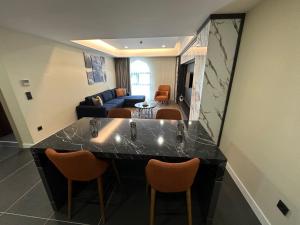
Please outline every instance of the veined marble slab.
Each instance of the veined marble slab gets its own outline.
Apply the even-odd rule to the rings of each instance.
[[[212,139],[216,142],[218,141],[221,125],[223,119],[226,100],[232,71],[234,56],[235,54],[241,19],[219,19],[211,21],[211,25],[209,35],[208,51],[206,61],[201,99],[201,104],[199,118],[200,122],[209,134]]]
[[[186,121],[166,120],[144,119],[122,119],[100,118],[93,119],[91,118],[82,118],[73,124],[65,128],[42,141],[31,148],[35,154],[35,152],[43,151],[47,148],[53,148],[62,151],[72,151],[84,149],[91,151],[98,157],[104,158],[125,159],[176,158],[181,158],[186,159],[195,157],[214,162],[226,162],[226,158],[218,148],[202,126],[198,121]],[[137,134],[135,138],[131,137],[130,122],[132,121],[136,122]],[[177,129],[178,123],[184,124],[184,134],[182,138],[177,137]],[[90,121],[97,124],[97,137],[92,137]]]

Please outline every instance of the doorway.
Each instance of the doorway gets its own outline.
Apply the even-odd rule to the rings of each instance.
[[[189,118],[191,99],[192,92],[194,73],[194,60],[189,61],[183,64],[179,65],[178,70],[177,94],[177,98],[176,100],[181,109],[186,115],[187,118]]]
[[[0,143],[17,143],[17,141],[14,134],[13,135],[13,131],[8,119],[8,118],[3,107],[2,103],[0,101]]]

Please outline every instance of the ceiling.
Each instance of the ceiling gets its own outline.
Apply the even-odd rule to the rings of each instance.
[[[125,48],[132,49],[152,49],[164,47],[167,48],[174,48],[180,38],[178,37],[157,37],[153,38],[139,38],[119,39],[103,39],[101,40],[111,45],[116,48],[121,49],[127,49]]]
[[[260,0],[153,0],[74,0],[0,0],[0,26],[1,26],[70,44],[70,40],[95,39],[103,39],[117,48],[122,48],[126,45],[131,48],[138,48],[136,40],[130,38],[144,38],[144,45],[150,48],[161,46],[163,42],[167,45],[174,46],[176,37],[194,35],[196,31],[208,16],[213,13],[222,12],[245,12],[255,5]]]

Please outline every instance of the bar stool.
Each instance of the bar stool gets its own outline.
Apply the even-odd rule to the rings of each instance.
[[[160,119],[177,120],[182,120],[181,114],[179,110],[175,109],[160,109],[157,111],[156,118],[156,119]]]
[[[115,109],[111,109],[108,113],[108,117],[111,118],[131,118],[131,111],[129,109],[119,108],[113,108]]]
[[[105,161],[97,159],[91,152],[83,150],[75,151],[77,152],[61,153],[57,153],[54,149],[48,148],[45,153],[49,159],[57,168],[68,180],[68,218],[71,219],[72,192],[72,181],[89,181],[97,179],[100,207],[100,211],[102,218],[103,223],[105,223],[104,203],[103,192],[102,176],[110,164]]]
[[[198,168],[199,168],[200,160],[195,158],[188,161],[180,163],[168,163],[153,159],[149,161],[146,167],[146,176],[148,184],[150,184],[151,188],[150,215],[150,225],[154,225],[155,209],[156,191],[167,193],[182,192],[186,192],[187,214],[188,221],[188,225],[192,225],[192,215],[191,192],[191,187],[194,181]]]

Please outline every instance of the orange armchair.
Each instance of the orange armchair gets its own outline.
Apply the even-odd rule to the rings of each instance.
[[[170,98],[170,85],[160,85],[158,89],[158,91],[156,91],[155,96],[155,101],[156,101],[164,103],[164,102],[168,102]]]

